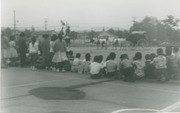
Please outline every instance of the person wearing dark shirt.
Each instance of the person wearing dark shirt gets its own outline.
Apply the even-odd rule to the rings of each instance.
[[[19,41],[18,45],[19,49],[20,63],[21,68],[22,67],[25,67],[26,63],[25,65],[26,57],[27,48],[25,36],[23,32],[21,32],[20,35]]]
[[[43,60],[43,68],[49,69],[50,67],[50,40],[48,39],[49,35],[45,34],[44,33],[43,38],[45,40],[42,41],[40,45],[41,47],[42,54]]]

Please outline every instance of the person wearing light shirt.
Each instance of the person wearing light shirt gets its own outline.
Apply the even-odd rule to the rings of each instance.
[[[36,37],[32,37],[32,40],[30,44],[29,45],[29,53],[31,60],[31,68],[32,70],[36,70],[35,64],[38,57],[38,49],[39,51],[38,47],[38,43],[36,41]]]
[[[154,64],[155,68],[155,73],[157,77],[157,80],[162,82],[163,81],[168,81],[169,79],[169,77],[167,73],[167,60],[165,56],[163,56],[163,49],[162,48],[158,48],[157,50],[157,54],[158,56],[153,59],[151,63]]]
[[[82,60],[80,58],[81,56],[79,52],[78,54],[77,52],[76,57],[73,62],[72,65],[72,71],[75,72],[81,73],[81,68]]]
[[[91,78],[94,79],[99,79],[102,75],[101,71],[103,67],[104,66],[100,63],[99,62],[99,57],[97,56],[94,57],[94,63],[93,61],[90,65],[90,70]]]

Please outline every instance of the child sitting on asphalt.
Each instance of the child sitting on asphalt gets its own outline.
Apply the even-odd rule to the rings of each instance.
[[[71,66],[74,60],[73,51],[71,50],[69,51],[68,52],[67,57],[69,61],[71,64]]]
[[[132,63],[129,59],[127,54],[122,54],[120,57],[121,60],[119,64],[119,68],[120,72],[124,75],[124,81],[127,82],[134,82],[134,76],[133,78],[134,74],[134,70],[132,64]]]
[[[105,77],[106,75],[106,62],[103,61],[103,56],[101,55],[97,56],[99,57],[99,62],[102,66],[102,76]]]
[[[145,64],[143,60],[142,59],[142,53],[138,52],[137,52],[133,58],[134,62],[133,60],[133,65],[135,72],[134,73],[136,78],[140,78],[144,77],[144,70]]]
[[[158,48],[157,51],[157,57],[154,58],[152,62],[153,65],[154,63],[155,69],[155,74],[157,78],[157,80],[162,82],[163,81],[168,81],[169,79],[169,77],[168,77],[166,69],[167,69],[167,65],[165,64],[167,64],[167,60],[165,56],[163,56],[163,49],[162,48]]]
[[[81,73],[81,70],[82,60],[80,59],[81,55],[82,54],[78,53],[77,52],[76,57],[73,62],[72,65],[72,71],[75,72]]]
[[[82,73],[87,74],[89,74],[90,70],[90,66],[91,62],[90,63],[91,57],[90,53],[87,53],[85,56],[85,61],[83,61],[82,66]]]
[[[95,55],[94,60],[90,65],[90,74],[92,79],[100,79],[100,78],[102,75],[102,70],[103,66],[98,62],[100,62],[99,57],[100,56],[96,56]]]
[[[111,59],[106,62],[107,76],[109,78],[115,78],[116,76],[117,69],[117,65],[116,61],[113,60],[116,58],[116,54],[113,52],[111,52],[109,56],[109,59]]]
[[[146,54],[145,57],[145,61],[146,59],[145,63],[145,67],[144,70],[146,79],[147,78],[152,78],[150,79],[155,78],[154,73],[154,67],[151,63],[151,55],[150,54]]]

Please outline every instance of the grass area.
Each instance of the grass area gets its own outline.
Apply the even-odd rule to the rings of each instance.
[[[71,47],[70,50],[73,50],[74,54],[74,57],[76,53],[81,53],[81,59],[84,59],[85,58],[85,54],[88,53],[92,54],[91,55],[91,59],[93,60],[94,56],[99,55],[103,55],[104,59],[103,60],[105,61],[107,56],[108,56],[110,52],[115,52],[116,54],[116,59],[114,60],[119,61],[121,60],[119,58],[121,54],[126,54],[124,53],[128,54],[128,55],[131,60],[134,56],[136,52],[141,52],[143,56],[143,58],[144,60],[144,56],[147,54],[156,53],[156,51],[157,47],[152,47],[152,48],[147,50],[145,49],[140,48],[138,49],[133,50],[128,48],[127,48],[123,50],[119,50],[119,48],[116,50],[112,50],[111,46],[110,48],[109,46],[108,50],[97,50],[96,47]]]

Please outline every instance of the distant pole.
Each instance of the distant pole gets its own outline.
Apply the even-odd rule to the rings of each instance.
[[[47,29],[47,24],[48,22],[46,17],[44,22],[45,26],[45,32]]]
[[[14,37],[16,34],[16,20],[15,9],[14,12]]]

